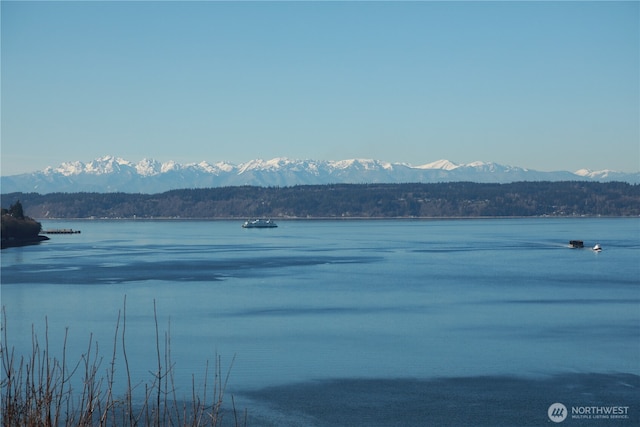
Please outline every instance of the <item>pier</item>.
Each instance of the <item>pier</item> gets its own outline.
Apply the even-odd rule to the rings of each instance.
[[[45,230],[40,233],[42,234],[80,234],[81,232],[80,230],[66,229],[54,229],[50,230]]]

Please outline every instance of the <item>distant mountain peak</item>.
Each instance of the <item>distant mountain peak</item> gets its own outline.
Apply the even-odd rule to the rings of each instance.
[[[448,160],[443,159],[420,166],[419,167],[419,168],[424,169],[431,169],[452,170],[458,168],[460,165],[454,163]]]
[[[244,185],[269,186],[289,186],[307,184],[370,183],[444,182],[467,181],[475,182],[504,183],[520,181],[618,181],[640,184],[640,173],[622,173],[609,170],[595,171],[581,169],[573,173],[566,171],[543,172],[491,162],[477,161],[465,164],[458,164],[444,159],[416,166],[406,163],[393,163],[372,159],[360,158],[327,161],[290,159],[286,157],[278,157],[271,159],[255,159],[238,165],[228,162],[210,163],[206,161],[195,163],[181,164],[174,161],[161,162],[147,157],[136,163],[117,156],[107,155],[88,162],[76,161],[65,162],[57,167],[48,167],[41,172],[2,177],[2,192],[36,192],[40,193],[89,191],[94,192],[129,192],[154,193],[183,188],[202,188]]]
[[[151,159],[144,158],[134,166],[137,172],[137,173],[144,176],[152,176],[161,173],[161,165],[158,161]]]
[[[337,169],[358,168],[366,170],[372,170],[377,168],[381,168],[386,170],[394,168],[391,163],[378,160],[363,158],[353,158],[355,159],[350,159],[334,161],[328,161],[327,163]]]
[[[593,171],[589,169],[581,169],[573,173],[579,176],[586,177],[594,179],[603,179],[607,178],[611,176],[615,176],[619,174],[619,172],[614,171],[607,169],[602,170],[598,171]]]

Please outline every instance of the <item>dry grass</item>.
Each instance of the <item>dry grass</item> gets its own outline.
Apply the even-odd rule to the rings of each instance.
[[[228,411],[222,407],[231,368],[223,375],[220,356],[216,354],[215,365],[211,373],[207,361],[202,388],[197,388],[193,377],[190,399],[179,399],[175,387],[174,366],[171,360],[170,332],[164,332],[164,339],[160,338],[155,302],[154,309],[156,347],[156,365],[150,370],[151,381],[133,385],[126,348],[126,298],[117,318],[112,351],[106,367],[102,367],[104,357],[100,354],[98,346],[90,335],[86,352],[76,361],[69,361],[66,354],[68,329],[65,333],[62,354],[54,358],[49,351],[49,334],[47,321],[43,344],[39,340],[32,327],[32,352],[28,357],[15,355],[15,349],[9,347],[7,336],[6,311],[2,307],[2,341],[0,345],[0,357],[2,362],[1,397],[1,417],[3,426],[44,426],[48,427],[69,426],[221,426],[225,415],[224,425],[238,426],[246,423],[246,413],[241,421],[231,395],[232,407]],[[114,393],[116,357],[123,356],[127,382],[124,395],[118,397]],[[82,385],[76,390],[72,384],[78,384],[79,379]]]

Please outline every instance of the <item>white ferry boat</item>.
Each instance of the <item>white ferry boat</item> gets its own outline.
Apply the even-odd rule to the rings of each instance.
[[[242,227],[245,228],[274,228],[278,227],[276,223],[270,219],[256,219],[254,220],[248,220],[243,223]]]

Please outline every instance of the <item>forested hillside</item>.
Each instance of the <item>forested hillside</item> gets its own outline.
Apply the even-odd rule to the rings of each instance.
[[[640,186],[625,183],[565,182],[521,182],[508,184],[462,183],[429,184],[355,184],[279,187],[255,187],[251,186],[176,190],[157,194],[102,193],[55,193],[43,195],[32,193],[2,194],[2,205],[8,205],[19,199],[30,216],[40,218],[246,218],[252,217],[291,218],[321,217],[326,218],[466,217],[511,216],[572,216],[577,215],[640,216]]]

